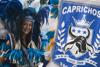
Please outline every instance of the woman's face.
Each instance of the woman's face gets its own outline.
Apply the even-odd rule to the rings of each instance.
[[[22,26],[22,32],[27,35],[31,30],[32,28],[32,22],[28,21],[24,21],[23,25]]]

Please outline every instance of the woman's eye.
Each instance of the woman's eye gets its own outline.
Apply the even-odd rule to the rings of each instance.
[[[24,25],[27,25],[27,23],[24,23]]]
[[[28,25],[31,26],[32,26],[32,24]]]

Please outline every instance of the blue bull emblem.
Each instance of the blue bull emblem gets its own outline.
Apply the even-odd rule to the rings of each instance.
[[[76,36],[71,32],[72,24],[71,24],[69,28],[69,34],[72,38],[73,39],[74,37],[74,40],[70,42],[67,43],[64,47],[64,51],[66,52],[71,49],[72,49],[74,45],[79,49],[77,50],[76,50],[75,54],[78,54],[78,52],[81,53],[86,53],[88,50],[91,55],[92,55],[94,51],[94,50],[93,46],[88,43],[87,40],[89,38],[90,34],[90,32],[88,28],[87,27],[88,35],[86,37],[79,35],[81,36]]]

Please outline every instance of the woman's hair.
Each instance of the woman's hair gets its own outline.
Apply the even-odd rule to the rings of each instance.
[[[23,36],[22,31],[22,26],[25,20],[24,20],[26,16],[30,16],[29,15],[33,17],[33,19],[35,19],[36,13],[27,9],[25,9],[22,14],[21,12],[17,18],[16,22],[15,26],[16,24],[16,29],[14,33],[15,33],[14,36],[15,34],[16,43],[20,38],[21,44],[23,44],[22,41],[22,34]],[[29,45],[27,44],[31,41],[32,31],[32,30],[27,34],[26,39],[26,44]]]
[[[19,36],[23,35],[21,34],[22,32],[22,25],[24,21],[25,17],[29,15],[32,16],[35,21],[33,25],[32,29],[29,33],[26,38],[26,43],[28,46],[28,42],[29,43],[31,39],[32,39],[37,47],[39,44],[40,28],[41,18],[40,16],[36,14],[37,13],[28,9],[24,9],[23,13],[20,13],[16,20],[15,24],[16,26],[14,33],[15,38],[16,42],[20,39],[22,40],[23,39]]]

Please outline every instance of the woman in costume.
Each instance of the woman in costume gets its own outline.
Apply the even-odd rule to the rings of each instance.
[[[2,45],[1,45],[3,48],[2,47],[4,53],[4,50],[5,52],[3,55],[3,57],[1,56],[2,54],[0,54],[0,57],[5,60],[6,60],[6,59],[8,56],[12,63],[13,63],[17,65],[17,67],[23,67],[21,66],[28,67],[37,67],[39,62],[40,62],[41,55],[43,55],[43,53],[38,50],[36,49],[38,49],[35,44],[35,43],[38,42],[37,40],[34,44],[34,41],[32,39],[32,35],[33,33],[31,32],[35,31],[32,29],[38,28],[37,30],[39,31],[39,28],[37,26],[39,26],[39,22],[38,25],[36,24],[38,23],[36,23],[38,19],[35,18],[37,18],[36,13],[27,9],[25,9],[17,18],[16,22],[15,26],[16,24],[16,28],[14,32],[16,43],[12,45],[11,46],[13,39],[9,36],[11,35],[7,35],[8,37],[8,39],[6,43],[2,43]],[[14,49],[9,53],[6,51],[10,50],[10,46],[12,49],[12,46],[15,46],[15,49]],[[38,34],[37,37],[39,37],[39,33],[36,34]],[[4,63],[3,62],[1,59],[0,62]],[[35,23],[36,26],[34,26]],[[34,39],[36,40],[36,38]]]
[[[35,18],[32,17],[30,14],[27,13],[30,12],[29,10],[24,11],[23,13],[26,13],[25,15],[24,14],[18,17],[17,21],[16,21],[16,31],[15,31],[15,39],[16,39],[17,43],[16,42],[15,49],[21,49],[21,47],[23,45],[25,48],[29,48],[31,46],[33,48],[36,49],[35,43],[31,40],[31,37],[32,37],[32,28],[35,22]],[[21,45],[21,44],[23,44]],[[28,15],[27,14],[28,14]],[[35,17],[35,16],[34,17]]]
[[[22,58],[19,59],[19,60],[18,60],[18,58],[15,57],[13,56],[16,56],[16,55],[13,55],[11,57],[13,57],[13,59],[15,59],[15,61],[12,61],[17,63],[17,67],[21,67],[24,66],[24,67],[32,67],[31,62],[33,64],[34,63],[34,66],[37,66],[39,62],[39,60],[35,60],[38,59],[37,57],[39,56],[40,57],[40,55],[37,55],[38,50],[37,51],[34,51],[35,49],[38,49],[35,44],[34,41],[32,40],[32,32],[34,32],[33,28],[34,28],[34,25],[36,21],[36,18],[35,18],[36,17],[36,13],[29,10],[27,9],[24,10],[23,13],[20,14],[20,16],[19,15],[16,22],[16,30],[14,35],[15,35],[16,44],[15,44],[15,50],[17,50],[17,52],[20,51],[20,53],[17,54],[21,54],[19,56],[21,55]],[[14,51],[10,52],[13,53]],[[34,54],[34,55],[31,55],[31,54]],[[18,64],[17,61],[19,61]],[[21,60],[20,62],[19,60]],[[38,61],[38,62],[35,62]],[[21,52],[23,52],[21,53]],[[33,58],[35,58],[33,59]],[[37,41],[38,42],[38,41]],[[16,51],[15,51],[16,52]],[[36,55],[37,55],[37,56]],[[36,57],[35,56],[36,56]]]
[[[18,65],[16,66],[22,67],[22,66],[26,67],[24,66],[29,67],[27,66],[31,67],[30,66],[32,67],[37,66],[39,62],[41,59],[41,55],[43,55],[43,53],[36,49],[38,49],[37,47],[39,46],[40,47],[42,46],[38,45],[40,40],[40,35],[39,37],[40,29],[39,31],[40,27],[40,22],[41,21],[43,23],[44,23],[44,19],[48,20],[47,19],[49,14],[45,12],[49,12],[50,9],[47,7],[45,7],[38,12],[37,14],[28,10],[24,10],[24,13],[22,9],[23,8],[19,9],[17,9],[11,8],[13,7],[11,6],[16,4],[12,2],[14,1],[11,1],[12,3],[7,2],[2,2],[1,4],[2,6],[2,3],[4,3],[4,8],[6,9],[6,13],[5,10],[3,12],[7,14],[8,17],[9,14],[10,16],[14,15],[13,18],[15,19],[10,18],[12,19],[10,19],[7,17],[8,21],[11,21],[10,24],[10,31],[12,34],[13,32],[16,40],[16,44],[12,46],[15,46],[15,49],[8,54],[6,54],[6,58],[7,56],[11,61],[12,62],[16,64]],[[16,25],[15,23],[16,28],[14,28],[14,23],[13,21],[16,21]],[[10,5],[5,5],[5,3],[7,3]],[[39,14],[41,18],[37,17]],[[33,21],[31,20],[35,20],[35,24]],[[15,10],[15,12],[13,11],[10,10]],[[10,44],[10,48],[11,47],[10,49],[12,48]],[[19,12],[21,12],[22,10],[22,13]],[[16,16],[19,15],[21,16]],[[25,20],[25,25],[24,23]],[[29,22],[30,24],[27,23]],[[6,28],[6,23],[5,26]],[[32,41],[31,39],[32,36]],[[17,5],[19,5],[18,3]],[[17,21],[16,19],[17,17]],[[39,20],[40,20],[40,21],[37,21]],[[4,20],[5,22],[5,19]],[[34,35],[31,35],[32,34]],[[10,43],[11,45],[11,42]]]

